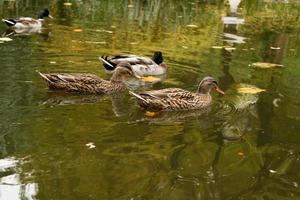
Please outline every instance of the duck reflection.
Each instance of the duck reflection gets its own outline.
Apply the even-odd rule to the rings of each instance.
[[[126,100],[126,94],[124,93],[115,94],[107,95],[74,95],[66,94],[59,92],[51,92],[45,99],[40,101],[39,104],[42,106],[53,107],[58,106],[75,105],[94,104],[106,101],[111,101],[112,107],[112,109],[116,117],[119,117],[130,114],[130,107],[127,105]]]
[[[50,31],[46,29],[42,28],[32,28],[28,29],[7,29],[2,35],[2,37],[14,37],[23,36],[38,35],[42,40],[47,41],[49,39],[50,35]]]

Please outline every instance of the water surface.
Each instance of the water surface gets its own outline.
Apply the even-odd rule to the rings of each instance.
[[[47,20],[46,30],[39,34],[9,36],[13,41],[0,43],[0,127],[0,199],[190,199],[300,199],[300,166],[300,122],[299,89],[300,85],[299,28],[300,5],[296,3],[285,3],[266,1],[178,1],[168,0],[140,1],[98,1],[94,0],[80,1],[51,1],[19,0],[15,1],[0,1],[0,17],[33,16],[42,8],[48,8],[56,20]],[[151,55],[158,50],[163,52],[169,68],[165,81],[140,87],[140,90],[179,87],[190,90],[196,90],[198,83],[204,76],[211,75],[218,80],[221,88],[227,93],[224,97],[213,93],[214,105],[207,111],[162,113],[154,117],[147,117],[137,106],[134,100],[127,94],[116,96],[71,95],[49,91],[36,72],[86,72],[109,78],[98,60],[99,55],[125,53]],[[267,91],[255,94],[240,94],[236,88],[251,85]],[[257,69],[250,65],[256,62],[278,63],[284,66],[270,69]],[[3,23],[0,27],[1,34],[7,31]]]

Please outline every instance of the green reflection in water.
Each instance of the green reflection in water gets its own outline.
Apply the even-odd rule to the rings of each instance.
[[[47,20],[46,29],[40,34],[11,36],[13,41],[0,44],[0,81],[1,157],[0,164],[1,178],[0,191],[8,198],[18,198],[57,199],[246,199],[300,199],[298,185],[300,181],[299,166],[299,117],[300,105],[298,101],[300,83],[299,52],[299,3],[267,3],[263,1],[241,1],[236,14],[227,1],[170,1],[166,0],[144,1],[68,1],[72,5],[64,5],[65,1],[20,1],[0,1],[0,17],[33,16],[42,8],[48,7],[56,20]],[[48,91],[44,82],[38,77],[36,70],[46,72],[90,72],[108,78],[98,60],[98,55],[124,53],[149,55],[158,50],[162,51],[169,68],[167,80],[145,88],[180,87],[194,91],[202,77],[210,74],[219,80],[221,88],[227,92],[224,98],[214,94],[214,106],[206,111],[190,112],[162,113],[153,118],[146,117],[127,94],[116,96],[88,96],[64,94]],[[266,89],[264,93],[250,95],[238,94],[235,88],[240,82]],[[252,62],[269,62],[283,64],[283,68],[266,70],[249,67]],[[0,25],[0,32],[6,32],[6,26]],[[89,149],[87,143],[92,143],[97,147]],[[228,48],[217,49],[212,46],[224,46]],[[236,24],[243,19],[245,24]]]

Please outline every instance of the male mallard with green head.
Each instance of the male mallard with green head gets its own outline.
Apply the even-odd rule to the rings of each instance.
[[[69,74],[63,74],[53,73],[47,74],[38,72],[42,78],[46,80],[50,89],[61,90],[67,92],[81,93],[88,94],[107,94],[121,92],[127,89],[126,85],[124,82],[126,79],[132,76],[135,76],[129,63],[122,62],[117,66],[115,71],[110,80],[105,80],[93,74],[83,74],[79,73]]]
[[[167,111],[186,110],[201,109],[206,107],[210,105],[212,100],[210,93],[213,90],[223,94],[225,93],[219,89],[217,81],[211,77],[206,77],[199,83],[198,89],[196,93],[188,91],[178,88],[169,88],[160,90],[148,91],[143,93],[137,94],[130,91],[130,94],[136,97],[139,105],[143,108],[147,110],[154,111]]]
[[[7,24],[6,25],[13,29],[34,29],[41,28],[44,23],[44,18],[46,17],[53,18],[50,14],[49,10],[47,9],[43,9],[38,16],[38,19],[34,19],[29,17],[23,17],[16,19],[2,19],[3,22]]]
[[[113,71],[120,62],[126,62],[130,63],[135,74],[141,76],[161,75],[165,74],[167,70],[167,66],[163,61],[163,59],[162,52],[157,51],[156,53],[155,51],[152,59],[148,57],[144,56],[132,55],[125,55],[105,56],[99,57],[100,61],[102,61],[104,66],[107,71]]]

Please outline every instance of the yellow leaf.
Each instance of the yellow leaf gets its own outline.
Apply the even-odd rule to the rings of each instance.
[[[271,45],[270,49],[275,50],[280,50],[280,47],[272,47]]]
[[[71,6],[73,4],[69,2],[65,2],[64,5],[67,6]]]
[[[253,94],[255,94],[266,91],[265,89],[262,89],[252,85],[240,84],[242,85],[238,85],[237,89],[238,93]]]
[[[75,29],[72,31],[77,32],[82,32],[84,30],[80,29]]]
[[[2,42],[6,41],[4,42],[8,41],[12,41],[12,39],[7,37],[2,37],[1,39],[0,37],[0,41],[4,41]]]
[[[152,76],[148,76],[144,77],[141,77],[142,80],[146,82],[153,82],[161,80],[160,78]]]
[[[265,68],[263,69],[270,68],[279,67],[283,67],[283,65],[279,64],[271,63],[259,62],[255,62],[257,63],[252,63],[252,66],[258,68]]]
[[[192,28],[197,28],[198,26],[194,24],[190,24],[185,26]]]
[[[153,117],[159,113],[157,112],[153,112],[147,111],[143,114],[148,117]]]

